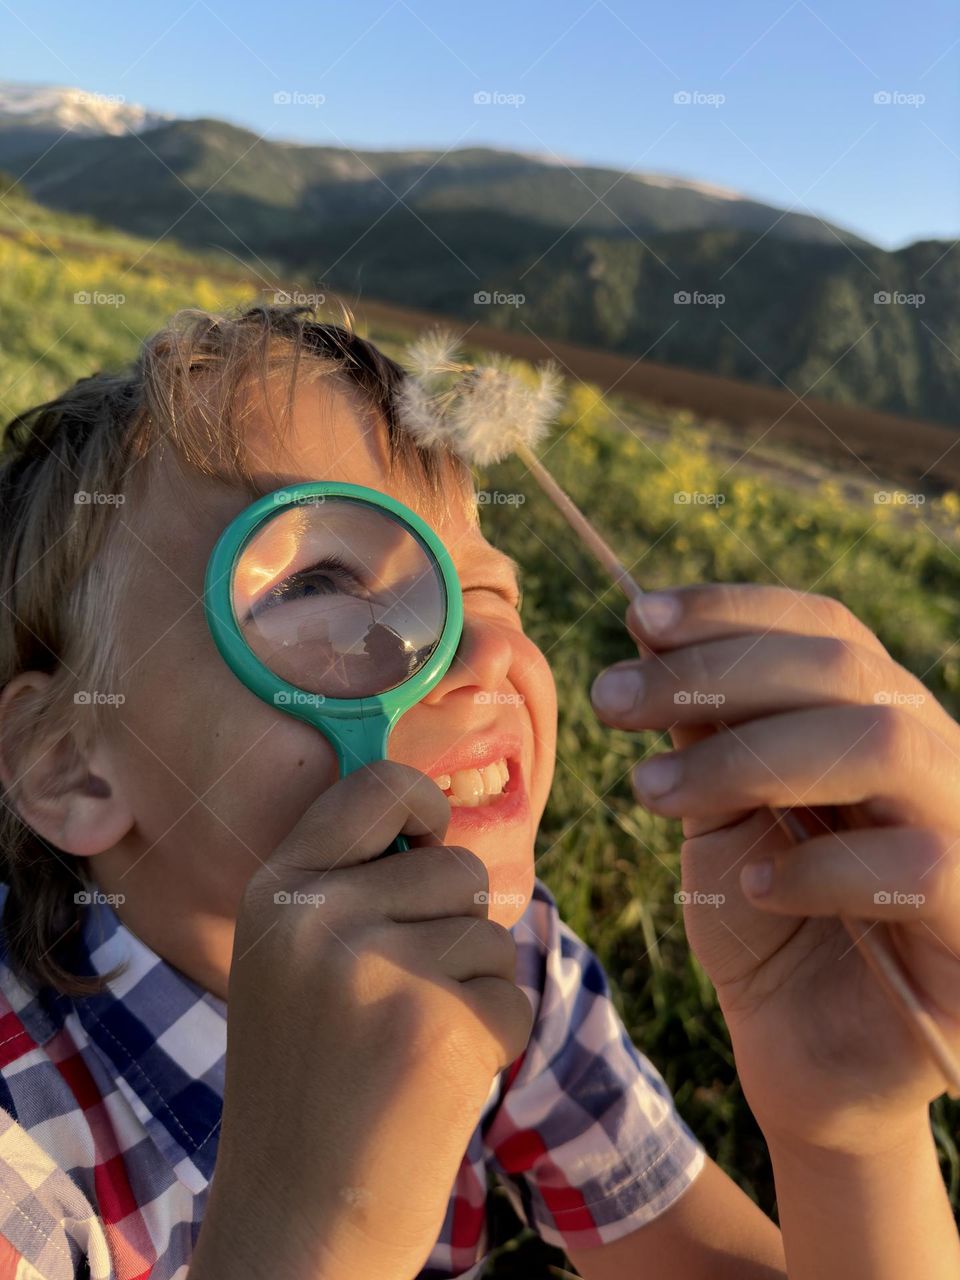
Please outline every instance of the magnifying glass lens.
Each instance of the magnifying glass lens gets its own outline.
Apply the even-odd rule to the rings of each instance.
[[[319,497],[282,507],[251,536],[235,563],[231,586],[234,611],[246,643],[263,664],[283,680],[301,690],[337,699],[361,698],[381,694],[405,682],[423,666],[436,647],[444,627],[446,602],[440,567],[408,526],[381,508],[352,498]]]

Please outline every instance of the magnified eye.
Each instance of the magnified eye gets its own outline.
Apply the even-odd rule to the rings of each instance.
[[[369,599],[369,593],[352,569],[338,555],[330,555],[308,569],[299,571],[285,578],[265,592],[254,604],[249,612],[251,617],[257,616],[279,604],[286,603],[310,597],[339,594],[346,594],[365,599]]]

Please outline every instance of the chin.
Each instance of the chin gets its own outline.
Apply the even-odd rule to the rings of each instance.
[[[518,862],[505,862],[499,866],[495,860],[488,861],[481,849],[476,850],[488,866],[489,886],[488,918],[508,928],[517,922],[527,909],[533,892],[535,873],[532,847],[527,847],[525,859]]]

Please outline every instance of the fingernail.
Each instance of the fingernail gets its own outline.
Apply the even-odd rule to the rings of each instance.
[[[680,600],[674,594],[653,592],[641,595],[631,602],[630,609],[633,618],[642,630],[652,635],[668,630],[679,618],[681,610]]]
[[[644,682],[642,674],[634,668],[612,668],[601,673],[595,680],[591,689],[591,699],[595,707],[601,712],[613,715],[628,713],[642,696]]]
[[[772,885],[773,875],[773,863],[771,859],[766,858],[748,864],[743,867],[740,874],[740,883],[745,893],[753,897],[762,896],[769,892]]]
[[[659,797],[674,787],[679,779],[681,768],[679,757],[675,755],[661,755],[634,767],[632,774],[634,789],[647,798]]]

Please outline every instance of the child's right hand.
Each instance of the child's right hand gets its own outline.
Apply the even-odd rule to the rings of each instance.
[[[365,1276],[399,1280],[417,1275],[438,1237],[456,1173],[495,1076],[523,1052],[533,1024],[530,1001],[514,981],[516,947],[509,930],[487,919],[487,872],[481,860],[467,849],[440,844],[449,822],[449,801],[429,777],[412,768],[385,760],[340,780],[321,795],[246,888],[237,922],[228,994],[228,1044],[223,1122],[211,1196],[190,1275],[209,1280],[227,1275],[312,1280]],[[375,861],[400,830],[426,843]]]

